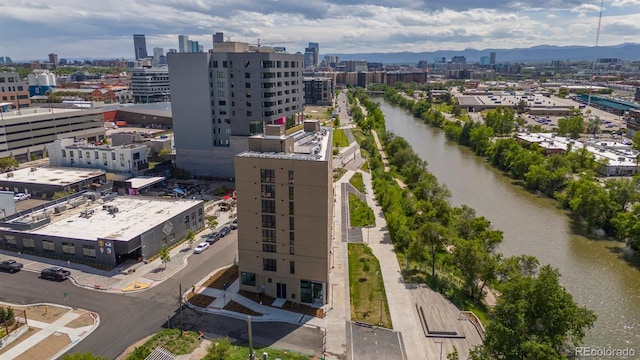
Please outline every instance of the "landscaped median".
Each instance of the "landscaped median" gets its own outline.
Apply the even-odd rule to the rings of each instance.
[[[391,329],[392,325],[385,289],[378,259],[373,254],[370,248],[364,244],[349,243],[348,246],[349,270],[350,304],[351,302],[351,320],[371,324],[376,324],[383,327]]]

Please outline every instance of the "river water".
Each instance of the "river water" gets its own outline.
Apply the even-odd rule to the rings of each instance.
[[[523,254],[536,256],[542,264],[550,264],[560,270],[562,276],[560,281],[578,303],[595,311],[598,317],[593,329],[587,331],[584,346],[611,348],[633,348],[640,357],[640,260],[617,242],[590,239],[579,235],[580,228],[576,230],[566,212],[558,208],[554,200],[540,197],[525,190],[468,149],[446,139],[444,132],[424,124],[402,109],[386,102],[381,98],[376,98],[386,119],[387,130],[405,138],[421,158],[428,162],[428,170],[450,189],[452,196],[451,203],[455,206],[465,204],[475,209],[478,216],[483,216],[490,220],[494,228],[504,231],[504,239],[498,250],[507,256]]]

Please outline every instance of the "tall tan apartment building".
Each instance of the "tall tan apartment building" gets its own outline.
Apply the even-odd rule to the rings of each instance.
[[[328,297],[328,286],[330,247],[333,206],[331,128],[320,127],[318,121],[304,121],[304,129],[286,136],[284,125],[267,125],[264,135],[256,135],[249,138],[249,150],[235,156],[235,167],[237,198],[239,267],[241,282],[241,290],[263,293],[272,297],[319,306],[326,304]]]

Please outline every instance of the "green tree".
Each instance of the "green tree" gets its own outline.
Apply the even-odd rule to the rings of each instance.
[[[632,140],[632,145],[635,150],[640,150],[640,131],[636,131]]]
[[[547,265],[542,267],[537,277],[522,276],[511,279],[502,285],[500,297],[490,314],[491,320],[487,326],[486,337],[481,347],[475,350],[472,359],[480,359],[476,356],[479,352],[485,359],[561,359],[568,348],[580,345],[585,335],[585,330],[592,327],[596,319],[595,312],[576,304],[572,296],[559,283],[559,271]]]
[[[212,341],[207,349],[207,353],[203,359],[204,360],[225,360],[230,358],[233,347],[228,337],[226,337],[216,342]]]
[[[211,216],[207,217],[207,226],[211,229],[215,229],[218,225],[218,221],[214,216]]]
[[[558,133],[561,135],[565,135],[571,138],[575,139],[579,138],[580,134],[585,130],[585,126],[584,121],[581,115],[578,115],[567,118],[562,118],[558,120]]]
[[[170,154],[171,156],[172,150],[167,148],[162,148],[164,149],[161,149],[158,155],[159,158],[165,161]]]
[[[167,265],[167,264],[170,260],[170,255],[169,248],[166,246],[165,246],[160,250],[159,254],[160,258],[166,269]]]
[[[107,360],[107,358],[105,357],[94,355],[94,354],[90,352],[85,352],[87,353],[83,353],[65,354],[62,358],[62,360]]]
[[[4,172],[12,169],[18,167],[18,162],[16,159],[8,157],[4,157],[6,158],[0,158],[0,172]]]
[[[615,227],[618,238],[626,241],[627,245],[636,251],[640,251],[640,204],[634,204],[631,211],[618,212],[613,220],[612,218],[612,223]]]
[[[493,111],[488,112],[485,118],[485,124],[493,129],[494,133],[498,135],[498,136],[511,133],[514,127],[515,119],[513,112],[510,109],[499,106]]]
[[[188,243],[190,247],[191,246],[195,240],[195,234],[192,230],[188,230],[186,237],[185,235],[185,239]]]
[[[599,134],[601,131],[602,120],[598,117],[589,120],[587,124],[587,133],[592,134]]]

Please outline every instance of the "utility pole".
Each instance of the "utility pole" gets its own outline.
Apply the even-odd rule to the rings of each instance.
[[[251,320],[251,316],[247,316],[248,332],[249,352],[249,358],[250,360],[254,360],[255,359],[255,355],[253,350],[252,341],[252,337]]]
[[[179,284],[179,304],[180,322],[180,336],[184,335],[183,334],[183,325],[182,306],[182,295],[181,284]]]

